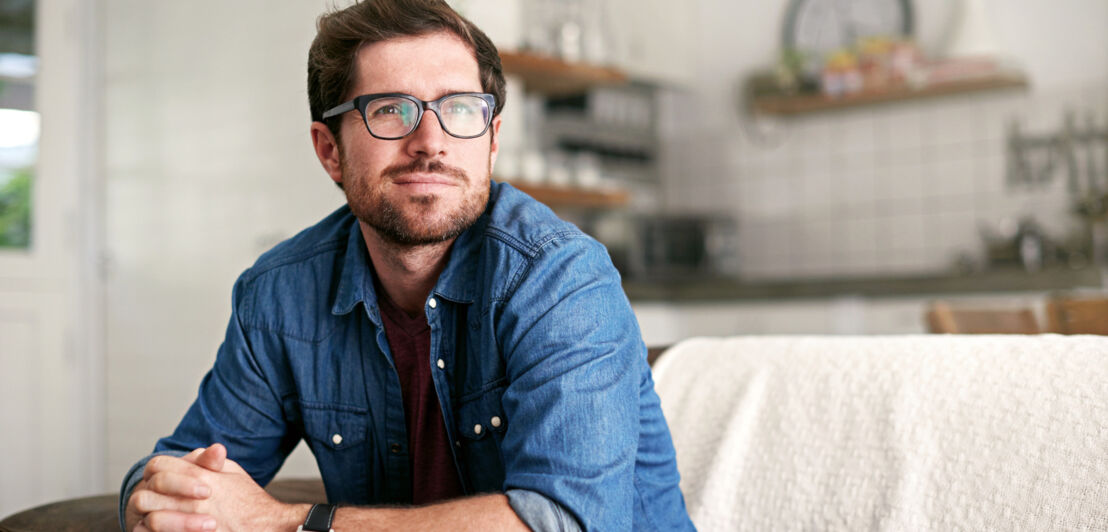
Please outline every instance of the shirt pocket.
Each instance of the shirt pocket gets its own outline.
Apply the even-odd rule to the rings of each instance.
[[[310,404],[301,403],[306,442],[315,457],[326,486],[330,503],[343,502],[359,503],[367,500],[367,486],[370,451],[369,447],[369,411],[350,407]]]
[[[509,422],[503,410],[502,398],[506,385],[499,385],[462,399],[457,409],[456,420],[456,432],[459,436],[459,460],[465,477],[464,482],[468,493],[502,492],[505,474],[501,450],[503,438]]]

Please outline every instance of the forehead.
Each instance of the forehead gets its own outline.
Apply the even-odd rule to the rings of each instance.
[[[449,92],[481,92],[481,87],[478,66],[472,49],[458,37],[448,31],[417,36],[407,36],[365,45],[357,52],[357,74],[354,95],[387,92],[401,92],[411,94],[425,100],[435,99]]]

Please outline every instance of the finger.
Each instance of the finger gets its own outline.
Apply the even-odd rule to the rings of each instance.
[[[205,448],[197,448],[192,451],[186,455],[181,458],[186,461],[191,463],[195,463],[196,459],[207,449]]]
[[[183,474],[191,474],[195,476],[206,469],[182,458],[166,455],[161,455],[151,458],[146,464],[143,475],[143,479],[147,481],[155,475],[164,472],[173,472]]]
[[[226,447],[218,443],[214,443],[205,450],[196,460],[196,464],[212,471],[218,472],[222,471],[227,455]]]
[[[133,532],[153,532],[147,527],[146,527],[144,523],[140,522],[133,528]]]
[[[173,531],[196,532],[207,532],[214,531],[218,525],[213,517],[206,515],[172,511],[158,511],[148,514],[143,522],[152,532],[169,532]]]
[[[134,491],[129,500],[128,507],[134,512],[141,515],[156,511],[163,511],[168,510],[184,512],[195,512],[197,507],[196,499],[169,496],[147,489]]]
[[[154,473],[147,482],[146,488],[164,495],[175,496],[197,499],[204,499],[211,495],[211,488],[206,484],[192,476],[169,471]]]

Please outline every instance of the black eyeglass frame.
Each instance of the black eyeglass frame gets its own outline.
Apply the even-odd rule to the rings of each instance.
[[[461,139],[471,139],[483,136],[488,130],[492,122],[496,99],[494,95],[487,93],[465,92],[448,94],[434,101],[424,101],[411,95],[402,93],[383,93],[369,94],[358,96],[351,100],[338,105],[324,112],[322,116],[323,121],[353,110],[358,110],[369,133],[375,138],[383,140],[399,140],[409,135],[417,129],[421,123],[425,110],[431,110],[435,115],[443,131],[453,137]],[[382,136],[375,134],[369,126],[366,111],[368,104],[373,100],[388,97],[406,99],[416,104],[417,114],[411,130],[403,136],[393,137]],[[446,100],[461,96],[477,96],[487,103],[489,112],[483,129],[477,134],[470,136],[463,136],[454,134],[445,126],[440,111],[441,104]]]

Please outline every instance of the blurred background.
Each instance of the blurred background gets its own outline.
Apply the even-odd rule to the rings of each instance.
[[[1054,293],[1100,293],[1104,288],[1108,178],[1108,4],[1102,0],[854,0],[772,0],[757,2],[714,0],[455,0],[452,5],[483,28],[501,49],[509,85],[496,178],[518,185],[606,244],[650,346],[666,345],[693,335],[766,334],[891,334],[928,332],[924,314],[933,300],[1034,309]],[[0,449],[0,516],[51,500],[117,489],[125,470],[181,419],[223,336],[233,281],[260,253],[326,215],[345,201],[318,166],[309,141],[304,66],[316,19],[333,1],[0,0]],[[299,449],[281,475],[314,475],[311,456]]]

